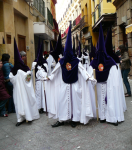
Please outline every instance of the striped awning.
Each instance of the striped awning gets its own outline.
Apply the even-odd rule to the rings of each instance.
[[[127,26],[126,29],[126,34],[131,33],[132,31],[132,24],[131,24]]]

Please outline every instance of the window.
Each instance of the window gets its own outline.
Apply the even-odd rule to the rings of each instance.
[[[11,44],[11,35],[6,35],[7,39],[7,44]]]
[[[109,2],[112,2],[112,0],[107,0],[107,4]]]

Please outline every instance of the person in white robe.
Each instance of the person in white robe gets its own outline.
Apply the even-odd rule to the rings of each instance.
[[[36,119],[39,119],[39,113],[37,108],[36,99],[34,91],[32,82],[31,73],[30,69],[25,65],[21,59],[19,52],[17,48],[17,45],[15,39],[14,40],[14,66],[11,71],[9,75],[10,81],[12,82],[13,86],[13,95],[15,107],[17,118],[17,122],[16,126],[18,126],[22,124],[26,120],[30,122]]]
[[[125,100],[125,96],[123,95],[125,95],[123,86],[123,82],[121,73],[120,64],[120,60],[118,56],[113,52],[112,39],[112,32],[111,27],[108,31],[105,43],[106,50],[108,55],[111,56],[116,63],[118,67],[118,75],[117,73],[118,79],[119,88],[118,91],[119,89],[119,94],[120,100],[121,100],[123,104],[123,108],[124,112],[127,110],[126,101]]]
[[[94,69],[96,70],[97,88],[98,106],[100,122],[102,123],[106,121],[107,122],[111,123],[116,126],[118,125],[118,122],[120,122],[124,121],[124,114],[123,105],[119,92],[119,85],[118,74],[118,70],[117,66],[115,62],[106,52],[102,27],[101,23],[100,25],[99,38],[98,50],[96,56],[93,60],[90,65],[91,65],[92,69]]]
[[[57,127],[63,125],[64,125],[64,121],[71,120],[72,120],[71,125],[72,127],[76,127],[76,122],[80,122],[85,124],[89,122],[89,120],[93,118],[94,117],[94,113],[92,107],[90,95],[89,87],[87,82],[89,81],[92,82],[93,86],[96,84],[96,80],[93,78],[89,76],[85,69],[79,61],[73,54],[71,40],[71,25],[70,25],[68,34],[65,48],[64,52],[64,56],[57,64],[54,70],[52,71],[51,76],[48,77],[50,81],[52,84],[53,89],[57,89],[55,93],[52,94],[54,94],[54,98],[49,100],[52,100],[47,104],[48,108],[49,117],[54,117],[52,118],[60,120],[56,122],[52,127]],[[51,88],[50,91],[52,90]]]

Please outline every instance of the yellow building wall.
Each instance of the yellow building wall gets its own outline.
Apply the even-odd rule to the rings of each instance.
[[[96,46],[98,38],[98,33],[93,32],[92,29],[92,7],[94,7],[92,1],[90,0],[82,0],[81,3],[81,13],[84,8],[84,14],[83,16],[83,12],[82,14],[82,18],[85,14],[86,16],[87,14],[88,19],[86,20],[88,20],[88,24],[89,28],[88,29],[88,33],[89,31],[92,37],[93,46],[94,44]],[[86,4],[87,6],[87,11],[86,8]]]
[[[50,5],[51,9],[51,12],[53,16],[53,17],[56,21],[56,15],[55,6],[52,0],[50,0],[51,7]]]
[[[17,2],[16,2],[12,0],[5,0],[3,3],[4,29],[3,33],[4,33],[4,35],[5,43],[7,43],[6,35],[8,34],[11,35],[11,44],[6,44],[4,45],[6,46],[1,45],[0,48],[0,59],[2,55],[4,52],[9,53],[11,57],[10,56],[10,61],[13,65],[14,63],[14,36],[15,38],[18,46],[18,35],[21,35],[26,37],[26,46],[29,46],[29,50],[27,52],[26,50],[27,56],[27,64],[31,69],[32,62],[33,62],[35,58],[34,41],[34,35],[33,24],[33,20],[35,20],[35,19],[29,12],[29,6],[25,1],[21,0],[17,0]],[[1,34],[0,35],[0,42],[2,42],[2,38],[3,34]],[[1,50],[2,48],[2,52]],[[5,49],[7,50],[4,50]]]

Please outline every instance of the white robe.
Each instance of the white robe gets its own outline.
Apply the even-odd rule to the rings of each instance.
[[[35,95],[33,87],[32,78],[28,83],[26,80],[27,75],[31,75],[31,71],[25,72],[21,70],[18,70],[17,74],[14,76],[11,72],[9,75],[10,81],[12,82],[13,86],[13,95],[15,107],[17,118],[17,122],[21,122],[25,119],[29,121],[31,121],[35,119],[39,119],[40,116],[39,115],[38,109],[37,107]]]
[[[121,98],[123,105],[123,107],[124,113],[127,109],[125,97],[124,94],[125,96],[124,90],[122,77],[120,67],[119,63],[118,65],[117,63],[118,67],[118,76],[119,82],[118,80],[119,86],[119,92],[120,100]]]
[[[56,63],[53,57],[51,56],[53,55],[49,55],[48,59],[47,57],[48,67],[48,76],[49,76],[55,67],[56,65]]]
[[[45,70],[39,66],[38,67],[37,66],[38,70],[36,73],[36,84],[35,89],[36,87],[35,93],[36,97],[36,101],[38,108],[39,109],[43,108],[44,110],[45,111],[46,111],[45,96],[44,89],[45,91],[45,81],[44,80],[47,76],[47,72],[45,72]]]
[[[94,117],[93,113],[92,104],[90,96],[89,86],[88,85],[87,80],[91,82],[95,85],[96,84],[96,80],[94,78],[90,78],[89,74],[86,71],[80,62],[79,61],[78,68],[79,72],[78,73],[78,81],[72,84],[65,84],[62,78],[62,72],[60,64],[58,62],[55,68],[49,77],[50,81],[47,81],[52,83],[52,87],[50,91],[52,91],[54,95],[55,94],[53,98],[48,99],[48,107],[49,117],[57,118],[61,121],[65,121],[71,119],[76,122],[79,121],[82,123],[87,124],[90,119]],[[72,116],[73,114],[73,118]]]
[[[118,75],[118,71],[116,67],[117,66],[112,66],[110,70],[109,75],[107,81],[108,82],[97,83],[97,90],[98,104],[99,116],[100,120],[105,120],[105,118],[107,122],[116,123],[117,121],[119,122],[124,121],[124,117],[123,104],[120,94],[119,89],[121,85],[120,86]],[[107,96],[107,103],[106,105],[105,99]]]

